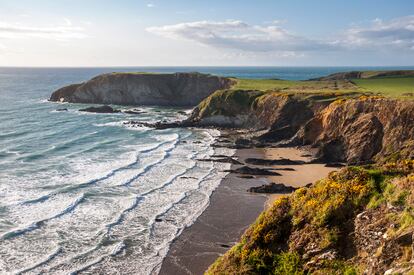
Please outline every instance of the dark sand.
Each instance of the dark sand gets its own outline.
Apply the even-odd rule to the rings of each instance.
[[[327,168],[320,164],[285,166],[294,168],[296,171],[279,171],[283,176],[261,176],[251,179],[244,179],[235,174],[228,174],[211,196],[210,204],[193,225],[185,229],[181,235],[172,243],[169,251],[161,266],[160,274],[165,275],[203,274],[212,263],[238,241],[240,237],[250,224],[254,222],[265,206],[281,195],[254,194],[246,191],[249,187],[258,186],[273,181],[297,187],[305,185],[325,176],[336,168]],[[293,159],[309,160],[300,156],[305,152],[292,148],[271,148],[269,149],[249,149],[237,150],[236,155],[241,161],[248,157],[273,159],[281,157]],[[232,165],[232,169],[239,166]]]

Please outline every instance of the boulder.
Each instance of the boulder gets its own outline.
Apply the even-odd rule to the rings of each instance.
[[[291,186],[287,186],[281,183],[271,183],[263,185],[256,187],[252,187],[248,189],[249,192],[260,193],[291,193],[295,191],[297,189],[296,188]]]

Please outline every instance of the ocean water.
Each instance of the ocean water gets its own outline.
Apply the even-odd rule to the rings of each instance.
[[[194,71],[239,77],[259,78],[307,79],[340,71],[364,68],[296,68],[246,67],[140,67],[136,68],[0,68],[0,274],[156,274],[171,242],[186,227],[192,224],[208,205],[210,195],[218,185],[228,165],[197,161],[215,154],[232,154],[233,150],[210,147],[219,133],[215,130],[193,129],[170,129],[159,131],[146,128],[134,128],[124,125],[125,121],[134,120],[145,121],[172,120],[184,118],[175,108],[137,107],[146,113],[137,115],[117,114],[93,114],[78,112],[86,105],[53,103],[47,101],[52,91],[64,85],[84,81],[100,73],[118,71],[142,71],[159,72]],[[57,108],[67,108],[69,111],[57,112]]]

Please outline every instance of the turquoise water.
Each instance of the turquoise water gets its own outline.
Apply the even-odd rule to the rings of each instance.
[[[180,119],[184,117],[173,108],[137,107],[146,113],[138,115],[116,114],[90,114],[77,111],[86,106],[79,104],[59,104],[46,101],[53,90],[68,84],[84,81],[100,73],[116,71],[143,71],[162,72],[195,71],[240,77],[263,78],[307,79],[354,68],[250,68],[181,67],[141,68],[29,69],[9,68],[0,68],[0,273],[50,274],[85,273],[104,273],[145,274],[156,273],[171,241],[197,218],[208,205],[211,193],[218,185],[226,165],[218,167],[211,163],[196,161],[214,154],[231,154],[232,150],[214,149],[210,146],[218,132],[199,129],[173,129],[158,131],[146,128],[130,128],[122,123],[130,120],[151,121]],[[69,111],[57,112],[57,108],[67,108]]]

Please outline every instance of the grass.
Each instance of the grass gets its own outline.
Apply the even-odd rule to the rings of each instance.
[[[350,81],[346,80],[330,81],[297,81],[283,80],[261,79],[235,79],[237,83],[231,88],[237,90],[256,90],[268,92],[270,91],[294,93],[328,93],[343,94],[368,93],[379,94],[387,97],[413,99],[414,97],[414,77],[406,76],[408,77],[388,77],[376,78],[354,79]]]
[[[356,79],[352,80],[355,84],[367,92],[380,93],[386,96],[398,98],[414,98],[414,77],[406,77],[394,78],[388,77],[386,78],[360,79]]]

